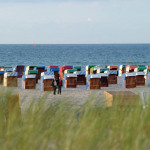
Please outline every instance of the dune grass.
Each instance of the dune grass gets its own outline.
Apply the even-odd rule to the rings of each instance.
[[[93,96],[90,97],[86,104],[79,108],[74,107],[64,100],[50,104],[45,106],[45,97],[41,98],[35,105],[34,101],[30,104],[29,108],[25,109],[24,112],[20,112],[18,105],[13,109],[8,118],[7,115],[8,107],[6,101],[8,101],[13,93],[8,93],[2,92],[0,98],[0,150],[67,150],[149,150],[150,144],[150,111],[149,107],[143,110],[141,106],[129,107],[117,107],[107,108],[99,106],[95,107],[92,104]]]

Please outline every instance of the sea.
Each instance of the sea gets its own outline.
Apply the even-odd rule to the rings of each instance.
[[[82,66],[83,71],[84,70],[86,65],[118,65],[125,64],[146,65],[150,65],[150,44],[36,44],[38,45],[30,44],[1,44],[0,47],[0,66],[13,67],[17,65],[23,65],[27,66],[30,65],[43,66],[56,65],[60,66],[67,65]]]

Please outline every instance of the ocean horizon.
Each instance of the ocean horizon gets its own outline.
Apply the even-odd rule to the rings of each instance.
[[[94,64],[95,65],[111,65],[132,64],[136,64],[134,65],[140,64],[149,65],[150,63],[149,57],[150,55],[150,45],[149,43],[139,44],[36,44],[36,42],[34,46],[34,44],[0,44],[0,65],[3,66],[10,66],[14,67],[17,65],[34,65],[41,66],[58,65],[60,66],[65,65],[69,65],[82,66],[82,69],[84,69],[86,65]]]

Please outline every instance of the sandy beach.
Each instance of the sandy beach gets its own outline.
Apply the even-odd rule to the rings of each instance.
[[[40,79],[36,85],[36,89],[30,90],[26,90],[22,89],[21,85],[22,80],[20,77],[18,80],[18,87],[14,88],[8,88],[4,87],[6,91],[7,90],[13,90],[19,92],[20,96],[20,100],[21,108],[24,109],[29,103],[30,105],[31,100],[37,100],[44,96],[47,104],[49,104],[58,101],[67,101],[72,104],[75,104],[75,106],[79,107],[81,106],[90,99],[91,96],[94,97],[94,101],[93,103],[94,105],[98,105],[105,106],[105,102],[104,91],[131,91],[137,94],[141,95],[141,94],[143,91],[148,93],[149,89],[148,87],[144,86],[138,86],[135,88],[128,89],[122,88],[121,77],[118,77],[118,84],[114,85],[109,85],[109,87],[103,87],[99,90],[88,90],[87,91],[86,86],[77,86],[77,88],[62,88],[62,95],[57,95],[59,94],[53,95],[53,91],[50,91],[46,92],[40,91]],[[2,84],[1,87],[3,87]]]

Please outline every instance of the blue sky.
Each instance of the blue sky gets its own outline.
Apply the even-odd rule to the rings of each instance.
[[[45,44],[58,44],[91,43],[95,43],[99,44],[104,43],[150,43],[150,0],[0,0],[0,44],[26,44],[30,43]]]

